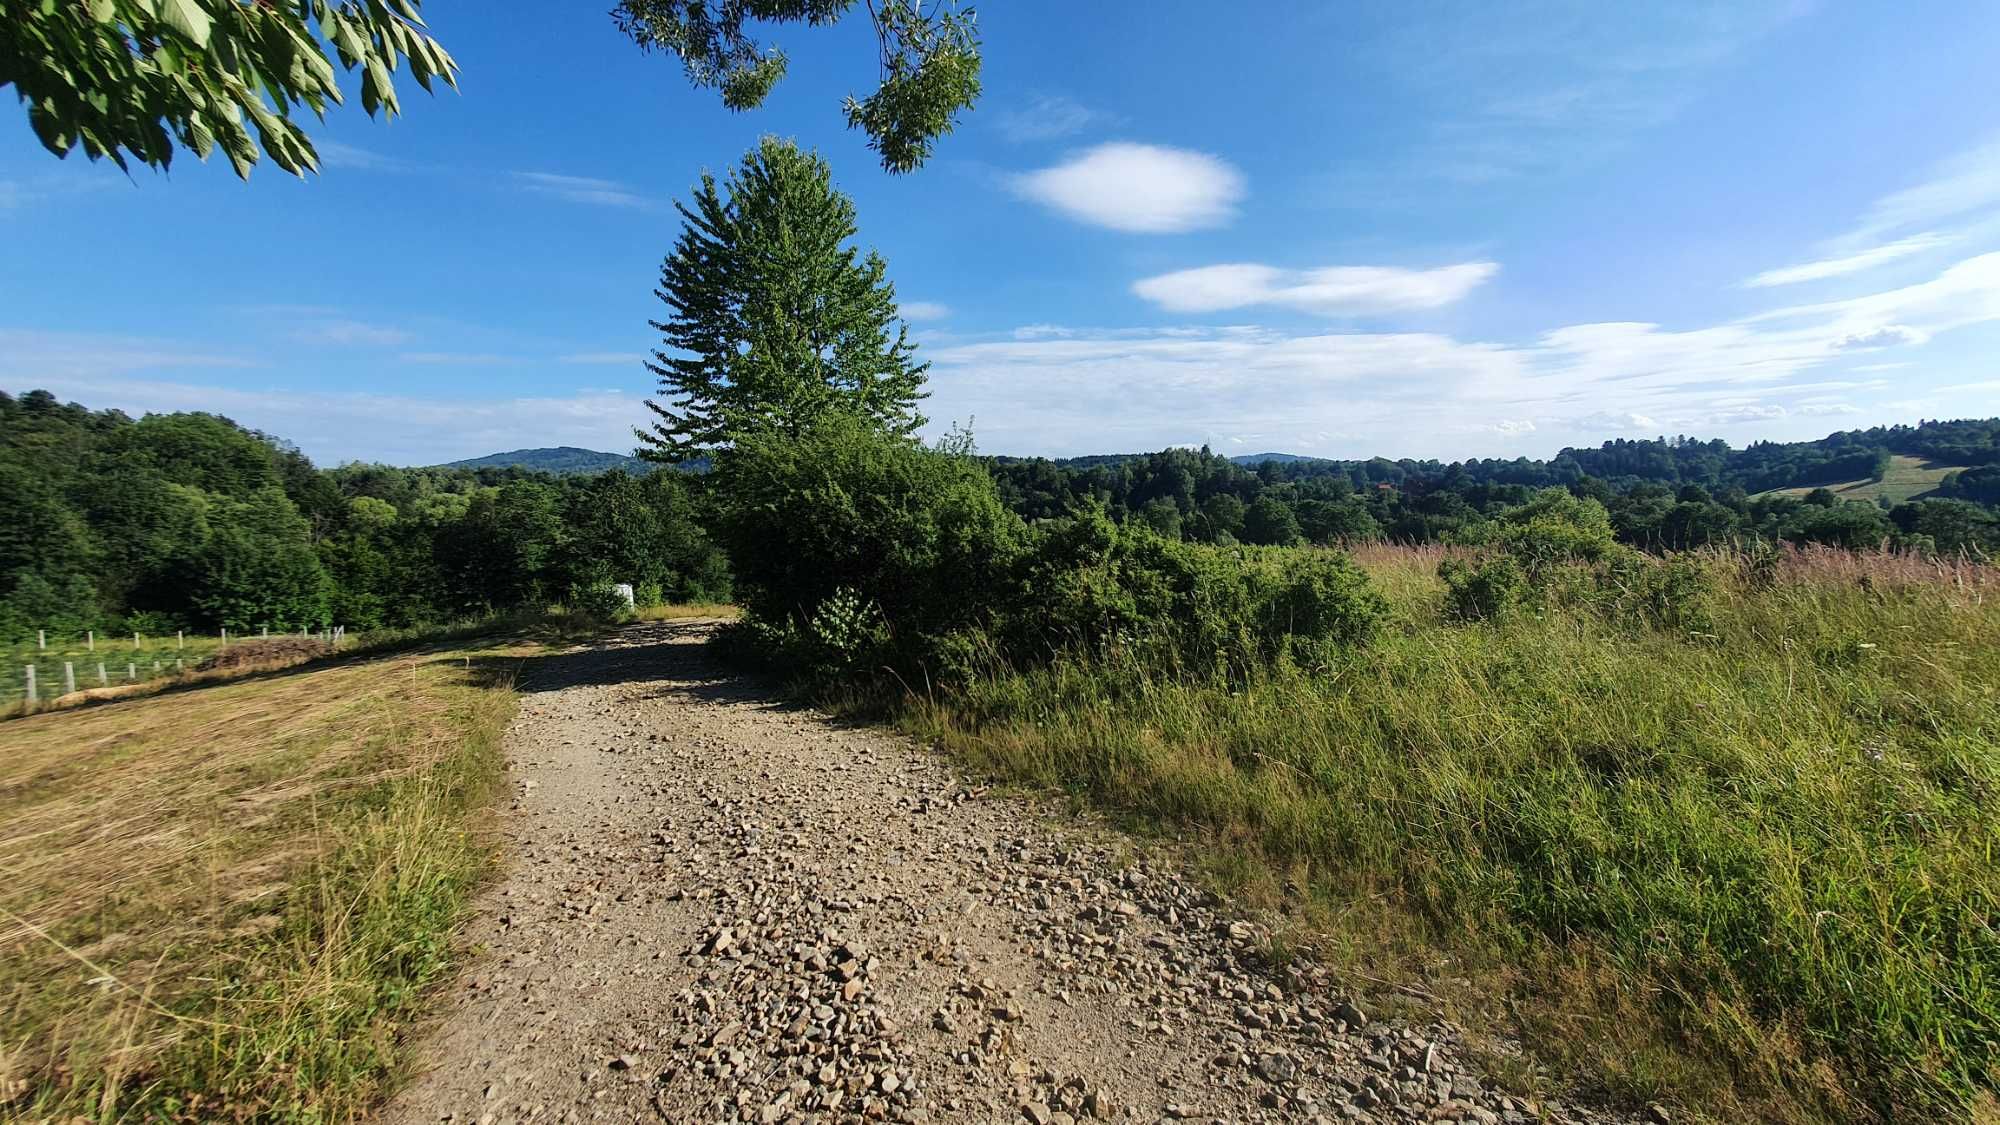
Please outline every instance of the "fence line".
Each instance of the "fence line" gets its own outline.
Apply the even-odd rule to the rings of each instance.
[[[188,671],[185,655],[190,639],[185,629],[175,631],[171,639],[171,666],[165,658],[169,641],[163,634],[152,638],[137,630],[131,634],[133,658],[126,662],[124,683],[133,683]],[[45,670],[40,666],[44,658],[63,654],[61,640],[52,652],[47,628],[36,629],[32,655],[43,659],[21,665],[18,696],[11,676],[0,675],[0,707],[10,698],[31,708],[56,697],[53,666]],[[344,625],[326,625],[301,627],[299,637],[318,640],[336,649],[342,645],[347,633]],[[85,666],[95,665],[97,687],[111,687],[111,662],[93,658],[97,654],[95,629],[85,631],[83,638],[85,652],[94,656]],[[78,692],[76,660],[61,660],[61,695],[69,695]],[[223,627],[217,636],[209,638],[221,648],[244,640]],[[151,652],[153,657],[147,676],[141,677],[143,659],[135,654]],[[260,627],[261,637],[271,637],[269,626]],[[198,635],[193,639],[200,645],[204,639]]]

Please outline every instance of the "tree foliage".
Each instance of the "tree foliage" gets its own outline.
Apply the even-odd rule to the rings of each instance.
[[[293,112],[304,108],[322,119],[328,106],[345,100],[326,43],[346,71],[360,70],[362,107],[372,116],[400,110],[392,74],[407,62],[411,76],[427,91],[438,81],[455,86],[457,63],[426,32],[415,0],[0,0],[0,88],[12,83],[43,146],[62,157],[80,146],[87,156],[127,168],[129,159],[164,170],[180,148],[204,158],[220,148],[239,176],[247,177],[262,153],[293,175],[318,170],[317,152]]]
[[[865,98],[848,97],[842,107],[850,127],[862,129],[886,170],[901,173],[919,168],[932,153],[936,140],[954,129],[958,113],[972,105],[980,91],[980,47],[974,11],[944,0],[925,13],[923,0],[869,0],[867,7],[878,40],[878,88]],[[799,24],[818,28],[836,23],[855,9],[855,0],[621,0],[612,14],[620,29],[642,47],[676,54],[694,86],[719,90],[725,107],[740,111],[759,107],[788,69],[788,57],[781,49],[764,47],[755,36],[755,24]]]
[[[665,339],[649,365],[667,398],[647,405],[660,420],[638,434],[654,458],[677,461],[705,455],[748,436],[768,432],[798,435],[831,413],[853,414],[894,433],[908,434],[924,421],[916,411],[927,364],[916,362],[881,258],[848,245],[857,231],[853,202],[834,188],[826,161],[782,141],[767,139],[741,162],[723,187],[707,175],[689,204],[678,204],[685,226],[665,264],[657,295],[670,311],[666,320],[652,323]]]

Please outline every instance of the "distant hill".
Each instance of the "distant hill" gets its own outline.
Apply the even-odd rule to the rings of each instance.
[[[1275,462],[1283,464],[1319,462],[1329,460],[1325,458],[1275,452],[1260,453],[1230,456],[1229,460],[1237,465],[1253,467],[1268,462]]]
[[[559,475],[593,475],[619,469],[635,474],[649,472],[652,467],[650,463],[629,456],[574,447],[554,447],[516,450],[448,463],[441,467],[470,469],[515,467]]]

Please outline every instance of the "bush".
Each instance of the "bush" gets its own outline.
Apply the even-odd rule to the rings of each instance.
[[[1531,599],[1531,591],[1526,573],[1511,555],[1499,554],[1471,563],[1456,558],[1445,558],[1438,566],[1438,575],[1445,587],[1445,613],[1448,618],[1460,621],[1483,621],[1503,619]]]
[[[869,604],[879,616],[879,658],[891,664],[919,664],[930,640],[963,629],[983,629],[999,606],[994,593],[1006,591],[1025,537],[1023,522],[1003,505],[987,471],[975,461],[870,430],[852,419],[834,417],[794,440],[763,438],[746,441],[721,455],[716,472],[722,482],[715,531],[727,550],[740,598],[749,615],[780,635],[810,633],[818,621],[830,629],[852,626],[842,591]]]
[[[573,587],[569,592],[565,607],[570,613],[588,619],[609,624],[619,624],[631,621],[635,616],[633,608],[620,591],[610,584],[592,584]]]

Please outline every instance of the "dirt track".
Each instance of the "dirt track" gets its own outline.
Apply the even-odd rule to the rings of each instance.
[[[540,663],[506,743],[518,800],[506,817],[509,873],[485,896],[471,936],[484,947],[428,1046],[424,1073],[384,1114],[386,1121],[1020,1121],[1603,1120],[1502,1095],[1460,1064],[1456,1029],[1374,1022],[1307,969],[1270,970],[1256,954],[1260,932],[1169,870],[1122,863],[1100,835],[1060,827],[1018,800],[969,792],[943,761],[899,737],[842,726],[729,674],[702,647],[705,625],[635,625],[613,640]]]

